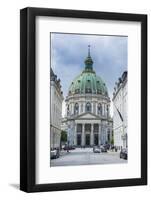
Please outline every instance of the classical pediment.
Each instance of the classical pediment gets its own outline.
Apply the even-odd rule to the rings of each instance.
[[[84,113],[76,117],[76,119],[99,119],[101,118],[96,115],[92,113]]]

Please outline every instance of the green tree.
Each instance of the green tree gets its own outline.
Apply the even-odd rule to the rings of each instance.
[[[61,131],[61,142],[67,142],[67,132],[65,131]]]
[[[114,145],[114,134],[112,130],[112,134],[110,143],[113,145]]]

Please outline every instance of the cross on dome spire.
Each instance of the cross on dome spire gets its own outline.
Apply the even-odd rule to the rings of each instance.
[[[88,56],[85,60],[85,70],[88,71],[92,71],[93,70],[93,66],[92,68],[93,64],[93,61],[90,54],[90,47],[92,46],[88,45]]]
[[[88,45],[88,57],[90,57],[90,49],[91,45]]]

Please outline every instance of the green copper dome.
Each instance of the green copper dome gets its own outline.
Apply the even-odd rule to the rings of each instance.
[[[85,68],[82,73],[75,78],[71,84],[69,88],[69,95],[78,94],[101,94],[105,96],[108,96],[108,93],[107,88],[105,84],[101,78],[102,77],[97,76],[94,70],[93,69],[93,61],[90,55],[90,47],[89,45],[88,56],[85,61]]]

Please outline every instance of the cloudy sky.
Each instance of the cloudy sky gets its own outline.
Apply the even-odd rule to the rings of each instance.
[[[113,89],[117,80],[126,69],[127,71],[127,55],[128,39],[127,37],[115,36],[94,35],[74,34],[51,33],[51,65],[54,71],[61,80],[62,89],[65,98],[67,94],[70,84],[76,76],[81,73],[85,66],[84,61],[87,56],[88,52],[88,45],[91,45],[91,56],[93,60],[93,68],[99,76],[103,79],[107,86],[110,98],[112,98]],[[63,108],[64,111],[64,105]]]

